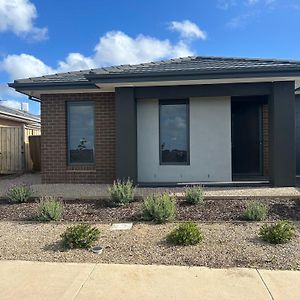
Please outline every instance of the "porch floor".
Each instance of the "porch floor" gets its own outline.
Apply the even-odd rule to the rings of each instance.
[[[6,190],[12,185],[24,183],[31,185],[34,192],[34,196],[37,197],[49,195],[59,197],[66,200],[81,199],[99,199],[108,197],[108,193],[107,191],[108,185],[104,184],[41,184],[40,174],[26,174],[17,177],[1,178],[0,176],[0,198],[5,198]],[[205,188],[205,194],[207,198],[216,199],[259,198],[281,197],[286,198],[300,198],[300,187],[274,188],[265,184],[257,186],[247,186],[247,182],[242,182],[243,186],[238,187],[234,186],[214,186],[210,185]],[[183,196],[183,186],[176,186],[171,187],[138,187],[136,191],[137,198],[140,198],[144,196],[160,193],[167,191],[175,194],[179,196]],[[300,185],[300,177],[296,180]]]

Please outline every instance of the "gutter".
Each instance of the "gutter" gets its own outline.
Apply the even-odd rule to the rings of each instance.
[[[36,123],[40,123],[40,119],[29,118],[27,117],[19,116],[5,112],[0,111],[0,116],[3,116],[4,118],[16,121],[20,121],[24,123],[26,123],[23,121],[28,121],[29,123],[27,124],[30,124],[30,122]]]
[[[220,70],[201,71],[197,70],[186,71],[160,72],[137,73],[127,74],[129,73],[123,74],[120,73],[116,74],[99,74],[91,72],[84,77],[91,82],[96,83],[115,83],[124,82],[155,81],[164,81],[178,80],[213,79],[245,78],[258,77],[300,77],[300,68],[296,68],[292,70],[289,68],[282,69],[273,71],[269,71],[248,70],[244,71],[240,70],[231,70],[220,72]]]
[[[76,88],[93,89],[100,89],[94,83],[90,82],[78,82],[60,83],[56,82],[46,83],[37,83],[29,82],[27,83],[15,81],[12,83],[8,83],[8,86],[15,89],[20,93],[19,89],[23,89],[39,90],[48,89],[49,87],[59,89],[72,89]]]

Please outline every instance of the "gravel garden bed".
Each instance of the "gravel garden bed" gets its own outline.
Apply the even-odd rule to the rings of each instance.
[[[0,259],[69,262],[88,262],[111,263],[142,264],[186,265],[214,267],[218,268],[229,267],[256,267],[270,269],[289,269],[300,270],[300,222],[293,222],[296,226],[296,236],[290,243],[279,245],[270,245],[260,240],[257,234],[262,223],[197,223],[204,235],[204,239],[198,246],[170,246],[165,239],[166,235],[177,225],[173,223],[158,225],[136,223],[130,231],[110,231],[109,224],[95,224],[102,231],[98,244],[104,247],[103,254],[97,255],[87,250],[72,250],[64,251],[60,244],[60,235],[72,223],[37,223],[1,221],[0,226]]]
[[[65,202],[65,209],[63,221],[80,222],[95,222],[102,223],[122,221],[142,221],[141,210],[141,202],[134,202],[122,207],[115,207],[111,206],[109,201],[101,200],[74,200]],[[211,222],[216,221],[238,221],[243,220],[243,212],[249,200],[205,200],[204,203],[197,205],[189,205],[183,200],[177,200],[177,215],[176,220],[181,221],[189,220],[198,221],[207,221]],[[263,203],[268,207],[268,214],[267,221],[271,221],[283,219],[295,221],[300,221],[300,199],[290,199],[270,198],[257,201]],[[30,221],[35,220],[38,202],[31,202],[16,204],[10,203],[4,200],[0,200],[0,220],[21,221]]]

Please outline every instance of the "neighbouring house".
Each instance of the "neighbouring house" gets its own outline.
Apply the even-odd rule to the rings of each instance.
[[[296,144],[300,143],[300,130],[295,121],[300,118],[300,98],[297,94],[297,106],[295,99],[296,83],[300,81],[300,61],[214,57],[187,57],[164,61],[133,65],[125,65],[49,75],[40,77],[16,80],[8,85],[41,103],[42,135],[42,182],[47,183],[109,183],[118,178],[132,178],[136,183],[157,185],[172,183],[255,181],[268,181],[274,186],[294,186],[296,178],[296,165],[300,174],[300,149],[297,150],[298,165],[296,162]]]
[[[21,103],[21,109],[10,108],[4,105],[5,101],[0,101],[0,174],[7,174],[18,173],[26,171],[31,171],[33,167],[33,163],[31,158],[29,146],[29,136],[36,135],[40,135],[40,117],[29,113],[27,103]]]
[[[16,127],[24,125],[29,127],[31,128],[35,128],[40,129],[40,117],[29,113],[28,103],[21,103],[21,109],[17,109],[9,107],[5,105],[6,100],[0,100],[0,126],[3,127]]]

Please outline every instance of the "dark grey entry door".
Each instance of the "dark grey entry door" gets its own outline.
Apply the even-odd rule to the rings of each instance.
[[[252,175],[257,176],[262,174],[261,157],[261,139],[262,135],[261,122],[261,104],[257,102],[239,101],[235,102],[232,102],[232,173],[236,176],[250,176]]]
[[[300,175],[300,95],[296,95],[296,171],[297,175]]]

